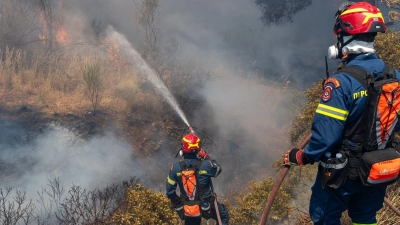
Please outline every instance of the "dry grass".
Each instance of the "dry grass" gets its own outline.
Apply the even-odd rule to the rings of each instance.
[[[83,63],[93,60],[99,56],[92,52],[85,54],[79,53],[75,50],[66,51],[61,53],[57,53],[37,56],[36,60],[31,60],[23,50],[7,49],[4,55],[3,63],[0,63],[0,85],[1,89],[0,94],[1,98],[0,101],[3,107],[16,108],[23,106],[34,107],[47,115],[51,115],[55,113],[62,114],[72,113],[79,114],[85,113],[91,109],[91,102],[84,96],[85,89],[80,68],[83,66]],[[115,71],[107,62],[107,58],[104,57],[102,67],[106,81],[101,103],[99,109],[115,115],[130,112],[127,101],[138,88],[137,83],[137,78],[134,70],[129,69]],[[121,91],[126,93],[124,98],[120,96]]]

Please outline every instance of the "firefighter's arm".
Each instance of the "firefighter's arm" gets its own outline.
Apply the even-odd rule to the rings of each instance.
[[[211,177],[216,177],[220,174],[222,170],[221,167],[217,161],[213,159],[207,158],[209,159],[204,160],[203,165],[200,171],[199,170],[200,175],[202,173],[207,175]]]
[[[328,151],[342,140],[342,135],[349,112],[349,101],[352,100],[351,91],[351,82],[346,75],[336,76],[328,78],[324,85],[324,89],[317,107],[312,124],[312,135],[309,143],[304,150],[304,152],[309,160],[316,162],[319,161],[324,153]]]
[[[176,193],[177,184],[176,179],[176,172],[174,169],[174,165],[172,165],[170,169],[169,176],[168,174],[166,185],[166,193],[167,197],[171,200],[171,202],[175,205],[180,202],[180,198],[179,197]]]

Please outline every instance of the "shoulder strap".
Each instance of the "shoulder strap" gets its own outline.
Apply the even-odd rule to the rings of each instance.
[[[179,163],[179,164],[181,168],[181,170],[184,170],[188,168],[188,166],[185,161],[186,160],[181,160]]]
[[[385,63],[385,69],[383,73],[379,75],[376,79],[378,82],[378,80],[389,79],[395,79],[396,77],[396,73],[394,69],[389,65]]]
[[[368,89],[368,87],[371,82],[371,80],[373,77],[371,73],[366,71],[360,67],[358,66],[347,66],[336,72],[334,74],[343,73],[350,75],[351,76],[361,83],[364,87],[364,88]]]
[[[196,170],[199,170],[203,162],[202,160],[198,160],[196,163],[195,168],[196,166]]]
[[[179,164],[182,170],[189,169],[187,168],[193,167],[196,171],[199,170],[203,162],[204,161],[199,160],[198,159],[194,165],[189,165],[184,161],[186,160],[183,160],[179,162]]]

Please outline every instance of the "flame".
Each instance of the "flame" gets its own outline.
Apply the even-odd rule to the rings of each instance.
[[[121,54],[120,50],[119,45],[110,39],[106,38],[102,44],[106,49],[108,57],[111,62],[113,66],[113,68],[119,68],[124,67],[128,64],[126,59],[124,58],[123,54]]]
[[[56,37],[56,41],[59,43],[65,43],[63,44],[71,43],[72,41],[72,40],[66,31],[62,26],[60,23],[56,23],[57,32]]]
[[[49,26],[45,18],[45,15],[43,11],[40,11],[40,21],[43,25],[42,32],[42,34],[39,34],[39,39],[43,41],[41,42],[45,45],[47,40],[55,38],[55,41],[59,43],[65,44],[70,43],[72,42],[72,38],[71,38],[63,27],[60,22],[55,22],[54,24],[56,25],[52,28],[55,28],[56,33],[54,37],[48,37],[50,36],[49,31]]]

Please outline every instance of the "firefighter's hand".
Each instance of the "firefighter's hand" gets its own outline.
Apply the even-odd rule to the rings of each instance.
[[[206,151],[202,150],[198,152],[198,154],[199,158],[204,159],[208,159],[210,157],[207,153]]]
[[[307,158],[304,152],[304,150],[296,148],[294,148],[290,150],[285,154],[283,165],[282,163],[282,166],[293,166],[297,165],[302,166],[311,163]]]

